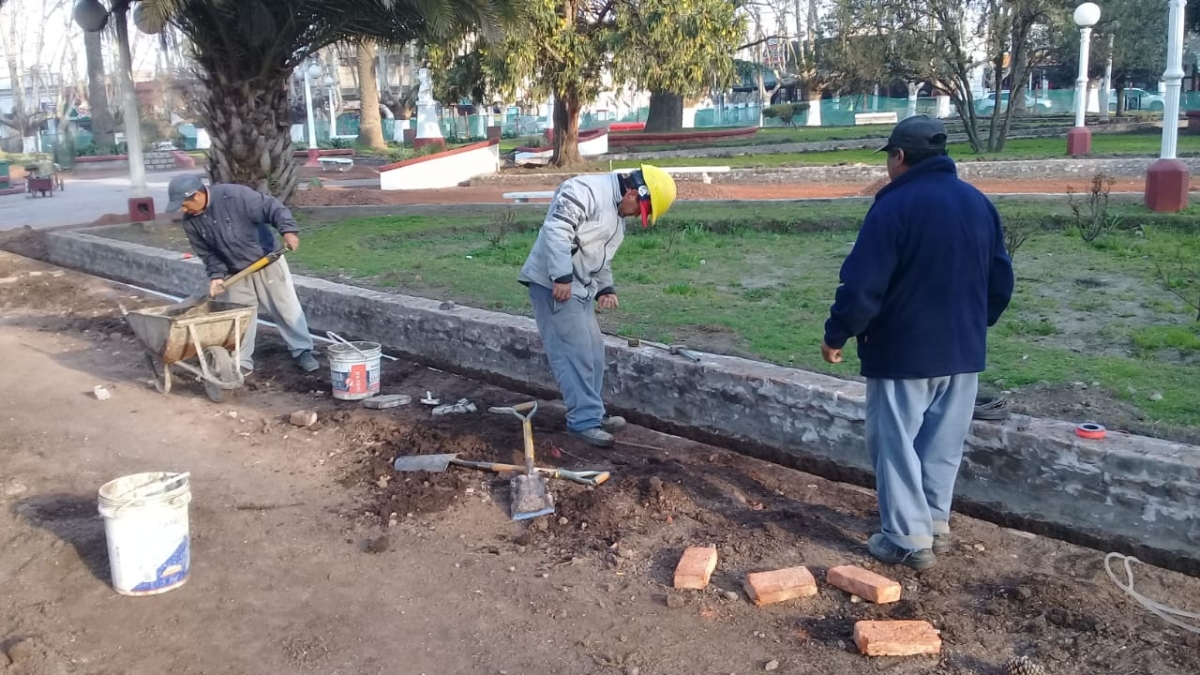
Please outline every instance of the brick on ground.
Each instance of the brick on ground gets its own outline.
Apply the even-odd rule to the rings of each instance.
[[[801,566],[771,571],[748,574],[743,585],[751,601],[758,606],[783,602],[788,600],[816,595],[818,591],[815,579],[806,567]]]
[[[942,641],[938,631],[927,621],[858,621],[854,628],[854,640],[861,653],[868,656],[908,656],[940,653]]]
[[[826,580],[830,585],[874,603],[885,604],[899,601],[901,597],[901,588],[900,584],[888,578],[860,567],[847,565],[830,568],[827,573]]]
[[[706,588],[717,565],[718,554],[716,547],[689,547],[684,552],[676,568],[674,576],[674,588],[702,590]]]

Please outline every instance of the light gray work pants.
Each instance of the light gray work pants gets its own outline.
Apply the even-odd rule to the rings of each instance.
[[[866,443],[875,471],[882,532],[892,543],[906,550],[930,549],[934,534],[947,534],[954,487],[973,414],[978,385],[978,373],[926,379],[868,379],[866,393]]]
[[[253,306],[259,309],[266,309],[294,358],[306,351],[312,351],[314,343],[308,329],[306,318],[297,296],[286,258],[281,258],[273,263],[229,287],[219,299],[233,303]],[[241,368],[245,370],[254,370],[253,356],[256,342],[257,322],[252,321],[243,339],[241,352],[238,357]]]

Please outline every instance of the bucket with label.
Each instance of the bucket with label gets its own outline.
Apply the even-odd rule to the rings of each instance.
[[[379,343],[364,341],[334,343],[327,348],[327,355],[330,366],[332,387],[334,398],[344,400],[360,400],[378,395],[380,391],[380,368],[382,348]]]
[[[113,588],[120,594],[136,596],[163,593],[178,587],[187,581],[190,568],[190,542],[188,508],[191,498],[188,473],[149,472],[125,476],[106,483],[99,489],[99,512],[104,517],[106,537]]]

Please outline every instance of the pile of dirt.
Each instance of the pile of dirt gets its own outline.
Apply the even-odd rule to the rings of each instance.
[[[0,250],[5,250],[27,258],[40,259],[44,258],[46,254],[46,249],[44,233],[27,225],[18,229],[0,232]]]

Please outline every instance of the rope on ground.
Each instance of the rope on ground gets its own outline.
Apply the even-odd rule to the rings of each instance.
[[[1134,589],[1133,573],[1131,563],[1135,562],[1142,563],[1137,558],[1113,552],[1106,555],[1105,560],[1105,571],[1113,582],[1147,610],[1166,621],[1190,632],[1200,634],[1200,625],[1189,624],[1175,617],[1200,620],[1200,614],[1182,611],[1155,601],[1143,595]],[[1127,581],[1122,583],[1112,569],[1110,561],[1115,558],[1122,559]]]

